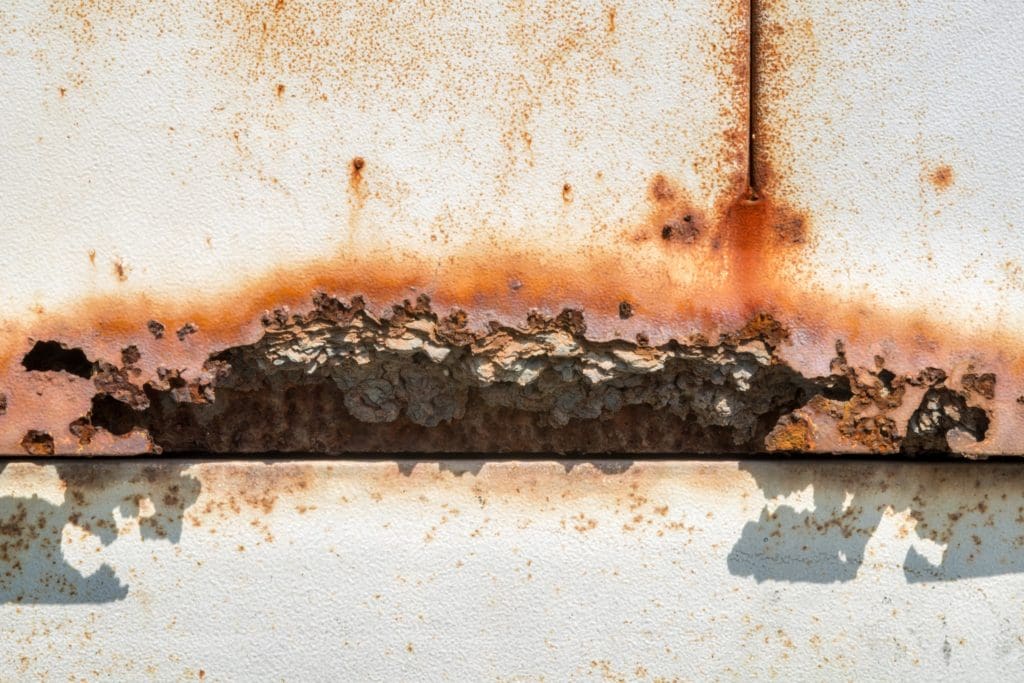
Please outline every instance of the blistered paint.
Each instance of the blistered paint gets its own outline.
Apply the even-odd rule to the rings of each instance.
[[[0,674],[6,679],[201,679],[659,680],[801,678],[993,678],[1018,669],[1024,650],[1019,614],[1024,526],[1020,497],[1023,473],[1018,464],[921,464],[844,461],[657,463],[290,462],[262,463],[110,460],[59,464],[7,463],[0,473]]]

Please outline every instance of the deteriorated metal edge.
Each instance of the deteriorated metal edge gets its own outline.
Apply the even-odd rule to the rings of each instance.
[[[211,462],[123,459],[0,464],[0,676],[7,678],[245,680],[341,678],[367,680],[664,680],[836,677],[992,678],[1019,667],[1024,651],[1019,611],[1024,567],[1024,470],[1017,464],[826,461],[658,462]]]

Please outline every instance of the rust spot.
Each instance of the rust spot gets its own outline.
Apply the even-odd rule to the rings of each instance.
[[[616,22],[617,8],[613,6],[608,8],[607,13],[607,31],[610,33],[614,33],[616,29]]]
[[[947,164],[943,164],[930,171],[928,178],[930,182],[936,190],[943,191],[951,187],[954,182],[954,172],[951,166]]]
[[[783,417],[779,423],[768,435],[765,440],[766,449],[770,451],[787,452],[805,452],[813,450],[815,445],[812,436],[812,426],[810,421],[804,416],[793,414]]]
[[[58,88],[58,92],[60,97],[65,97],[67,92],[67,88],[62,86]]]
[[[570,183],[565,183],[562,187],[562,196],[563,202],[567,203],[571,203],[573,199],[573,189]]]
[[[49,456],[54,454],[55,450],[53,437],[49,433],[35,429],[27,431],[22,440],[21,445],[24,450],[31,455],[38,456]]]
[[[649,222],[655,226],[662,240],[673,243],[692,244],[699,239],[705,220],[703,216],[696,211],[680,189],[663,174],[656,174],[649,184],[648,196],[653,206]]]
[[[187,322],[182,327],[177,330],[176,335],[179,341],[184,341],[187,336],[197,333],[199,329],[195,323],[191,322]]]
[[[674,240],[689,244],[695,242],[699,236],[699,231],[694,224],[694,220],[692,214],[685,214],[679,219],[674,219],[664,224],[661,230],[661,236],[663,240]]]
[[[966,392],[977,394],[988,399],[995,399],[996,374],[992,373],[985,373],[977,374],[972,372],[964,374],[961,380],[961,384]]]
[[[90,262],[90,264],[95,265],[96,253],[95,249],[89,249],[87,253],[88,253],[88,257]]]
[[[155,320],[149,320],[146,325],[147,329],[154,338],[160,340],[163,336],[166,328],[163,324]]]
[[[277,98],[282,98],[286,90],[286,86],[282,83],[277,83],[275,90]]]
[[[112,262],[112,269],[118,281],[123,282],[127,280],[130,268],[126,266],[122,258],[119,257]]]
[[[623,301],[619,303],[618,311],[620,319],[628,319],[632,317],[634,313],[633,310],[633,306],[627,301]]]

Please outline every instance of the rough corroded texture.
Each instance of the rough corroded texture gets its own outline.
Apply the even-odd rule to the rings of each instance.
[[[747,449],[862,453],[949,450],[973,456],[1019,453],[1024,407],[1024,298],[1019,265],[1023,208],[1016,190],[1018,95],[1020,13],[1007,2],[989,2],[962,25],[953,0],[932,4],[698,0],[373,3],[229,0],[207,3],[10,1],[0,12],[0,67],[12,86],[0,105],[7,162],[0,167],[0,210],[6,243],[0,254],[0,452],[63,455],[169,449],[691,451]],[[393,305],[424,295],[440,317],[465,316],[464,336],[449,336],[412,307],[390,323]],[[365,320],[326,315],[310,298],[318,291],[349,303],[365,296]],[[568,309],[587,323],[548,324]],[[784,335],[758,329],[757,321],[771,321]]]
[[[254,344],[226,349],[211,356],[200,373],[187,374],[161,367],[146,381],[137,366],[142,357],[136,348],[125,349],[118,364],[87,360],[81,352],[42,341],[25,358],[33,372],[81,372],[95,385],[91,409],[70,425],[85,452],[99,433],[145,436],[151,450],[363,452],[377,450],[429,452],[506,451],[748,452],[813,450],[821,440],[857,445],[879,452],[951,451],[950,434],[976,441],[984,439],[989,417],[982,404],[990,386],[976,374],[955,380],[934,367],[901,376],[886,370],[880,357],[871,369],[851,366],[840,344],[828,375],[806,378],[782,361],[776,352],[789,333],[770,317],[755,318],[734,335],[651,346],[648,342],[588,341],[583,315],[569,310],[551,320],[535,314],[520,330],[494,324],[488,332],[470,332],[461,313],[438,317],[425,298],[395,308],[387,319],[370,315],[360,299],[347,303],[319,294],[310,313],[290,316],[282,310],[264,317],[265,335]],[[54,447],[36,434],[22,444],[33,455]]]

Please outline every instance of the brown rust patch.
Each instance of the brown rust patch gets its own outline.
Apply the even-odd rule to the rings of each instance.
[[[928,171],[928,180],[935,189],[941,192],[950,188],[953,184],[955,179],[954,172],[951,166],[947,164],[942,164]]]
[[[765,450],[776,452],[809,452],[814,450],[815,444],[813,437],[813,426],[808,418],[801,415],[791,414],[782,418],[778,424],[767,436],[765,440]]]
[[[130,268],[126,265],[121,257],[119,257],[113,261],[112,266],[113,273],[118,281],[123,282],[127,281]]]
[[[969,393],[976,394],[982,397],[990,400],[995,398],[996,375],[993,373],[979,373],[970,372],[963,375],[961,379],[961,384],[965,391]]]
[[[47,456],[54,455],[55,450],[53,437],[47,432],[33,429],[26,432],[21,442],[21,446],[28,454],[36,456]]]
[[[696,209],[679,185],[675,183],[665,175],[658,173],[651,179],[648,189],[648,195],[652,208],[648,221],[657,236],[666,243],[689,245],[699,241],[707,224],[707,220],[703,212]]]

